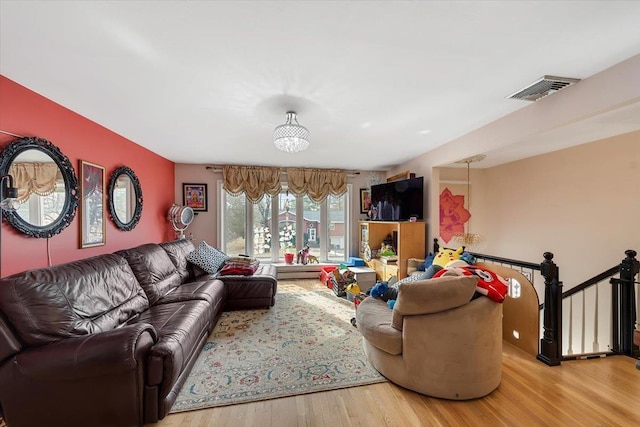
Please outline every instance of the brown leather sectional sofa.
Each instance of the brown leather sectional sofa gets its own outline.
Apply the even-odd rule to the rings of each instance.
[[[224,282],[211,275],[199,274],[185,257],[194,247],[190,240],[178,240],[159,244],[149,244],[52,267],[27,271],[0,279],[0,404],[7,424],[12,427],[29,426],[130,426],[159,421],[168,413],[181,387],[223,310],[238,308],[261,308],[274,306],[277,287],[275,267],[266,264],[252,277],[226,277]]]

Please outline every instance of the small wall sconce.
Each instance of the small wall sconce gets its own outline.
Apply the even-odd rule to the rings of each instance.
[[[20,205],[17,199],[18,195],[18,189],[14,186],[13,177],[10,175],[2,175],[0,179],[0,277],[2,277],[2,260],[1,253],[2,245],[1,240],[2,226],[2,214],[3,210],[10,211],[16,210]]]

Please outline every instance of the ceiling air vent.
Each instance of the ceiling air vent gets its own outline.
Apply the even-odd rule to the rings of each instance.
[[[511,99],[517,99],[531,101],[535,101],[560,90],[566,87],[574,84],[580,81],[580,79],[566,78],[546,75],[541,78],[530,85],[507,97]]]

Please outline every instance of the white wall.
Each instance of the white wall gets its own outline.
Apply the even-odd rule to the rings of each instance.
[[[478,208],[483,215],[474,222],[474,228],[488,237],[490,244],[490,254],[532,261],[542,261],[542,252],[549,251],[555,254],[554,260],[560,267],[560,274],[566,290],[619,263],[624,257],[624,251],[628,249],[640,250],[640,131],[623,135],[527,159],[484,170],[481,179],[484,183],[484,194],[473,199],[472,209]]]
[[[206,169],[206,165],[182,164],[175,164],[175,203],[179,205],[183,205],[182,194],[182,183],[205,183],[208,187],[208,211],[198,213],[193,221],[185,232],[186,236],[193,235],[194,243],[198,244],[202,240],[213,246],[218,247],[219,243],[219,237],[217,231],[217,201],[218,197],[217,186],[217,181],[222,179],[222,173]]]
[[[427,216],[430,238],[437,236],[439,211],[437,202],[439,194],[439,185],[431,185],[434,172],[433,168],[440,167],[471,156],[510,146],[515,141],[525,140],[534,135],[539,135],[559,129],[565,126],[585,120],[597,115],[639,102],[640,98],[640,85],[637,77],[640,73],[640,55],[636,55],[553,95],[529,104],[519,110],[411,160],[388,171],[389,176],[408,170],[419,176],[424,176],[426,181],[425,200],[429,210]],[[511,100],[506,102],[524,102]]]

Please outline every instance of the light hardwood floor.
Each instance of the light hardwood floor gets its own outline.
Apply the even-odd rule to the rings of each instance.
[[[401,388],[389,382],[345,389],[168,415],[165,419],[152,426],[163,427],[247,426],[276,427],[299,426],[578,426],[640,426],[640,371],[635,368],[636,360],[623,356],[613,356],[606,358],[564,362],[559,367],[549,367],[504,341],[502,381],[499,388],[485,398],[468,401],[449,401],[427,397]],[[295,281],[295,283],[308,289],[322,287],[320,281]]]

